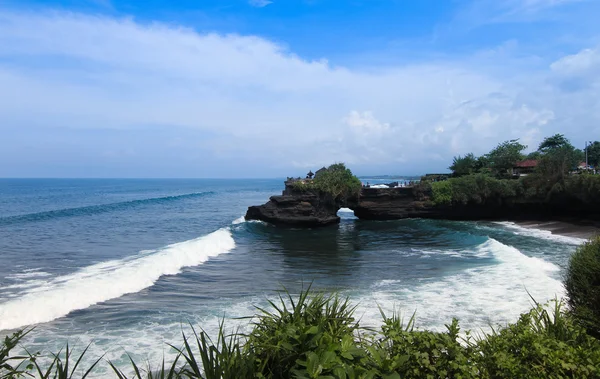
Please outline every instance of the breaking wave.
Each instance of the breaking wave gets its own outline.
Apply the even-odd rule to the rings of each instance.
[[[53,278],[23,292],[16,298],[0,303],[0,330],[14,329],[29,325],[46,322],[65,316],[73,311],[84,309],[98,303],[117,298],[126,294],[138,292],[151,286],[163,275],[174,275],[180,272],[182,268],[199,265],[211,258],[230,251],[236,246],[229,229],[224,228],[199,238],[167,246],[159,250],[146,252],[123,259],[104,262],[86,267],[72,274]]]
[[[194,193],[179,195],[142,199],[113,203],[87,206],[54,210],[13,216],[5,217],[0,217],[0,225],[8,225],[18,223],[44,221],[56,218],[83,216],[99,214],[118,210],[127,209],[137,206],[151,204],[157,204],[189,198],[193,198],[202,197],[214,194],[214,192],[201,192],[199,193]]]

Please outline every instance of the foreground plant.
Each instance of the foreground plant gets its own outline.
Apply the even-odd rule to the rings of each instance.
[[[182,333],[183,342],[180,347],[170,345],[178,354],[168,366],[164,361],[157,367],[149,364],[143,369],[130,357],[130,372],[126,373],[112,362],[108,363],[117,379],[164,379],[187,378],[216,379],[251,378],[321,378],[380,378],[384,379],[423,378],[600,378],[600,341],[589,335],[572,313],[566,312],[561,301],[555,300],[551,308],[534,302],[534,308],[517,321],[477,339],[461,336],[458,320],[453,319],[444,332],[416,330],[414,314],[406,323],[396,312],[389,318],[382,312],[383,325],[376,334],[368,334],[353,317],[354,309],[347,298],[310,292],[310,287],[295,297],[287,293],[275,302],[271,300],[269,309],[258,308],[260,314],[253,320],[253,329],[247,336],[236,332],[227,335],[222,321],[216,339],[212,340],[205,331],[198,332],[192,327],[193,339]],[[89,377],[102,358],[85,367],[82,364],[87,348],[76,359],[69,347],[45,360],[38,354],[11,356],[11,352],[29,331],[8,336],[0,348],[0,379],[25,377],[67,379]]]
[[[11,352],[26,335],[30,333],[32,329],[24,330],[18,331],[11,335],[5,337],[3,344],[0,347],[0,378],[2,379],[22,377],[25,373],[33,368],[32,362],[30,360],[30,356],[24,355],[11,356]]]
[[[278,304],[269,300],[272,310],[258,308],[261,313],[248,339],[245,350],[254,356],[258,372],[264,377],[283,378],[292,376],[300,378],[341,377],[355,377],[361,373],[360,362],[365,356],[364,350],[359,348],[354,335],[359,326],[353,317],[355,307],[351,306],[348,299],[343,299],[336,295],[326,295],[319,293],[310,296],[310,288],[301,292],[297,301],[287,292],[287,300],[280,296]]]
[[[600,378],[600,341],[590,336],[563,310],[564,306],[561,301],[555,300],[553,309],[550,313],[547,308],[537,303],[531,311],[521,315],[520,320],[502,329],[494,331],[478,342],[477,346],[479,353],[477,363],[486,377],[501,378]]]
[[[565,281],[565,285],[568,295],[568,303],[574,316],[582,326],[586,328],[589,334],[593,335],[600,339],[600,237],[596,237],[578,248],[576,252],[571,256],[567,270]]]

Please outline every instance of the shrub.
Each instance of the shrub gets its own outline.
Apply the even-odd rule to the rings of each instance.
[[[505,328],[493,332],[478,342],[478,348],[477,363],[484,377],[495,378],[597,378],[600,374],[600,368],[597,364],[600,360],[600,346],[599,341],[587,335],[583,329],[574,323],[562,309],[562,303],[557,301],[552,313],[539,304],[529,312],[521,315],[520,319],[514,324],[510,324]]]
[[[439,206],[442,205],[451,205],[453,198],[453,189],[452,184],[448,181],[443,181],[439,182],[435,182],[431,184],[432,198],[434,204]]]
[[[460,338],[458,321],[454,319],[447,326],[447,331],[441,333],[414,329],[414,316],[405,324],[396,314],[389,318],[382,312],[383,326],[378,334],[364,335],[353,317],[354,307],[337,295],[312,294],[306,289],[296,299],[289,295],[271,303],[271,310],[259,309],[260,313],[250,334],[246,336],[236,333],[226,336],[221,323],[216,344],[204,332],[194,333],[196,347],[192,348],[189,339],[184,335],[182,348],[171,346],[179,353],[170,365],[143,370],[131,359],[132,379],[173,378],[231,379],[236,378],[394,378],[600,378],[600,341],[589,335],[572,313],[564,313],[562,302],[556,301],[552,311],[536,303],[531,311],[522,315],[518,321],[478,339]],[[87,349],[76,359],[68,348],[64,353],[53,354],[43,368],[36,354],[10,358],[10,352],[25,334],[18,333],[7,338],[0,348],[0,379],[23,377],[58,378],[83,378],[91,372],[100,359],[84,368],[81,363]],[[129,378],[126,374],[109,362],[117,379]]]
[[[21,330],[9,336],[6,336],[3,343],[0,347],[0,379],[21,377],[27,369],[31,369],[34,367],[30,365],[26,368],[30,362],[27,356],[12,356],[11,352],[17,345],[31,330],[25,331]]]
[[[405,326],[402,321],[396,314],[389,318],[382,313],[384,324],[382,328],[382,338],[376,343],[372,344],[369,350],[373,365],[380,377],[391,377],[394,373],[399,378],[477,378],[479,374],[478,368],[473,364],[476,351],[473,344],[466,340],[464,346],[460,342],[458,320],[453,319],[451,324],[447,325],[447,332],[442,333],[414,330],[414,315]]]
[[[267,377],[288,378],[292,372],[297,377],[320,377],[320,375],[334,375],[344,378],[347,371],[354,371],[353,367],[364,356],[364,352],[356,346],[353,333],[357,330],[358,326],[353,317],[354,308],[349,305],[348,299],[342,299],[335,295],[314,294],[309,297],[309,290],[301,292],[296,302],[288,293],[287,303],[281,296],[278,304],[270,301],[273,311],[258,308],[261,313],[248,339],[246,347],[255,357],[258,371]]]
[[[570,258],[565,279],[565,286],[568,296],[568,303],[574,316],[588,331],[592,335],[600,338],[600,236],[595,238],[581,246],[577,250]]]
[[[524,194],[525,190],[521,181],[509,179],[498,179],[485,174],[474,174],[456,178],[452,178],[446,181],[432,183],[432,194],[433,200],[436,205],[458,204],[460,205],[473,204],[483,204],[487,203],[500,204],[512,201],[516,198]]]
[[[351,170],[347,168],[343,163],[337,163],[329,166],[325,171],[319,173],[313,180],[307,181],[297,181],[292,184],[294,188],[301,191],[316,190],[321,191],[329,195],[335,200],[344,199],[352,197],[357,197],[360,193],[362,187],[362,183],[357,177],[353,175]]]

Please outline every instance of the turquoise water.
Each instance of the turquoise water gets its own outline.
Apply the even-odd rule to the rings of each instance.
[[[418,327],[439,330],[453,317],[459,317],[463,327],[477,329],[513,321],[531,305],[528,292],[541,302],[562,294],[561,276],[564,265],[580,240],[518,227],[510,223],[489,223],[413,220],[383,222],[359,221],[348,210],[340,210],[341,225],[312,230],[281,229],[259,222],[242,222],[247,206],[264,203],[269,197],[282,191],[282,180],[52,180],[1,179],[0,190],[0,335],[31,324],[37,328],[25,344],[35,350],[59,350],[67,341],[79,347],[91,343],[90,360],[101,353],[118,362],[125,362],[127,352],[142,359],[159,359],[171,353],[163,342],[179,343],[181,331],[188,322],[214,332],[223,316],[231,327],[248,324],[236,318],[255,314],[254,305],[264,306],[284,286],[294,293],[311,282],[316,288],[344,292],[358,305],[357,312],[363,325],[379,325],[379,306],[388,311],[396,309],[406,314],[416,313]]]

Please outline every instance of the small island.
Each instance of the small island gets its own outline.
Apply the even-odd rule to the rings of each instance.
[[[409,218],[421,218],[459,220],[500,220],[511,221],[548,220],[567,221],[600,219],[600,175],[593,169],[600,159],[600,143],[595,142],[586,153],[576,148],[562,135],[558,134],[544,139],[537,150],[527,155],[522,153],[528,148],[515,139],[501,143],[490,152],[480,157],[471,154],[455,157],[450,169],[451,174],[426,175],[412,185],[379,188],[367,187],[341,162],[319,170],[315,173],[309,172],[305,178],[287,178],[282,195],[272,196],[265,205],[248,207],[246,220],[260,220],[277,225],[297,227],[319,227],[338,223],[340,219],[336,213],[342,208],[348,208],[354,211],[356,217],[363,220],[395,220]],[[588,161],[584,161],[587,152]]]

